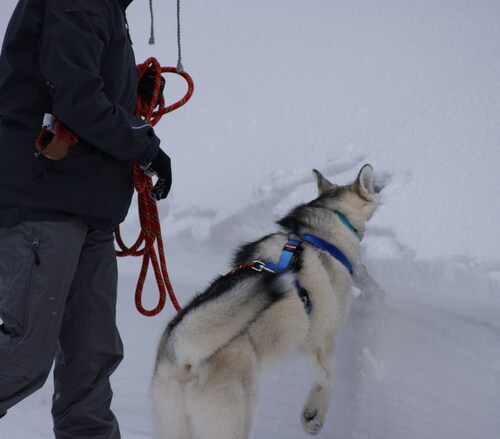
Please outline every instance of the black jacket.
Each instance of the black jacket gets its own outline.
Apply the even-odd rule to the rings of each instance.
[[[130,1],[124,0],[19,0],[6,32],[0,58],[0,225],[8,225],[24,220],[50,219],[70,215],[81,215],[91,226],[104,227],[117,225],[125,218],[132,197],[131,162],[135,160],[147,165],[158,153],[159,141],[151,127],[133,115],[137,91],[137,74],[136,65],[127,30],[124,10]],[[35,157],[34,142],[39,132],[44,113],[52,113],[78,135],[81,140],[64,159],[54,161],[41,156]]]

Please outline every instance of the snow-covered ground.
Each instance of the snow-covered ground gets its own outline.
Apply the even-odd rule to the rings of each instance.
[[[336,0],[214,1],[193,0],[182,3],[184,68],[194,77],[196,91],[189,105],[163,119],[157,129],[172,160],[175,180],[171,196],[160,207],[171,279],[182,304],[214,276],[229,270],[228,259],[236,245],[274,230],[273,222],[295,204],[313,199],[316,189],[310,170],[316,167],[332,180],[343,184],[354,178],[362,164],[371,162],[380,182],[384,182],[383,203],[370,223],[362,245],[366,266],[380,288],[367,291],[353,301],[350,317],[338,338],[337,383],[326,425],[318,437],[330,439],[495,439],[500,436],[500,235],[497,227],[500,210],[500,2],[493,0]],[[121,260],[119,322],[127,355],[114,377],[114,410],[119,418],[124,439],[152,438],[151,413],[148,392],[157,341],[173,310],[170,306],[156,318],[143,318],[134,309],[133,296],[140,260]],[[311,381],[306,362],[299,357],[264,378],[252,439],[297,439],[305,437],[298,416]],[[148,47],[149,21],[147,1],[135,0],[128,13],[138,62],[152,54],[168,65],[176,64],[175,1],[155,1],[157,46]],[[51,383],[11,410],[0,422],[0,439],[43,439],[52,437],[50,412]],[[184,94],[182,80],[168,77],[167,97],[172,102]],[[1,0],[0,29],[2,35],[16,0]],[[131,240],[139,227],[134,205],[123,228]],[[157,289],[150,277],[144,301],[153,305]]]

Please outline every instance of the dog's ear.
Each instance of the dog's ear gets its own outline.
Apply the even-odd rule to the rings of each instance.
[[[321,195],[326,192],[337,188],[339,186],[334,184],[333,184],[324,177],[318,170],[314,169],[313,168],[313,173],[316,178],[317,182],[318,190],[318,195]]]
[[[361,169],[356,180],[353,185],[355,191],[363,198],[368,201],[373,201],[373,194],[375,193],[374,184],[374,175],[372,166],[366,163]]]

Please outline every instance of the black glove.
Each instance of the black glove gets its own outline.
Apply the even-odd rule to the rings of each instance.
[[[154,171],[158,177],[158,180],[154,186],[151,191],[151,196],[158,201],[166,198],[170,190],[172,181],[171,164],[169,156],[160,148],[155,158],[151,163],[149,167]]]
[[[148,70],[142,77],[139,81],[138,86],[138,94],[147,102],[151,101],[155,85],[156,85],[156,79],[154,75]],[[165,80],[161,75],[160,80],[160,86],[157,99],[153,108],[156,108],[161,102],[165,85]]]

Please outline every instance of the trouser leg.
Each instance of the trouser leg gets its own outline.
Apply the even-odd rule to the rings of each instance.
[[[8,409],[43,385],[51,368],[56,350],[59,331],[67,296],[79,258],[80,250],[85,238],[87,227],[82,221],[77,219],[66,221],[24,222],[13,227],[0,227],[0,317],[3,323],[0,327],[0,414]]]
[[[76,273],[70,289],[66,309],[61,327],[59,348],[57,353],[54,374],[55,385],[53,403],[54,430],[57,439],[91,438],[96,439],[118,439],[120,436],[118,424],[110,408],[112,394],[109,378],[120,362],[123,356],[123,348],[116,324],[117,267],[112,234],[97,230],[92,230],[88,234],[82,250]]]

